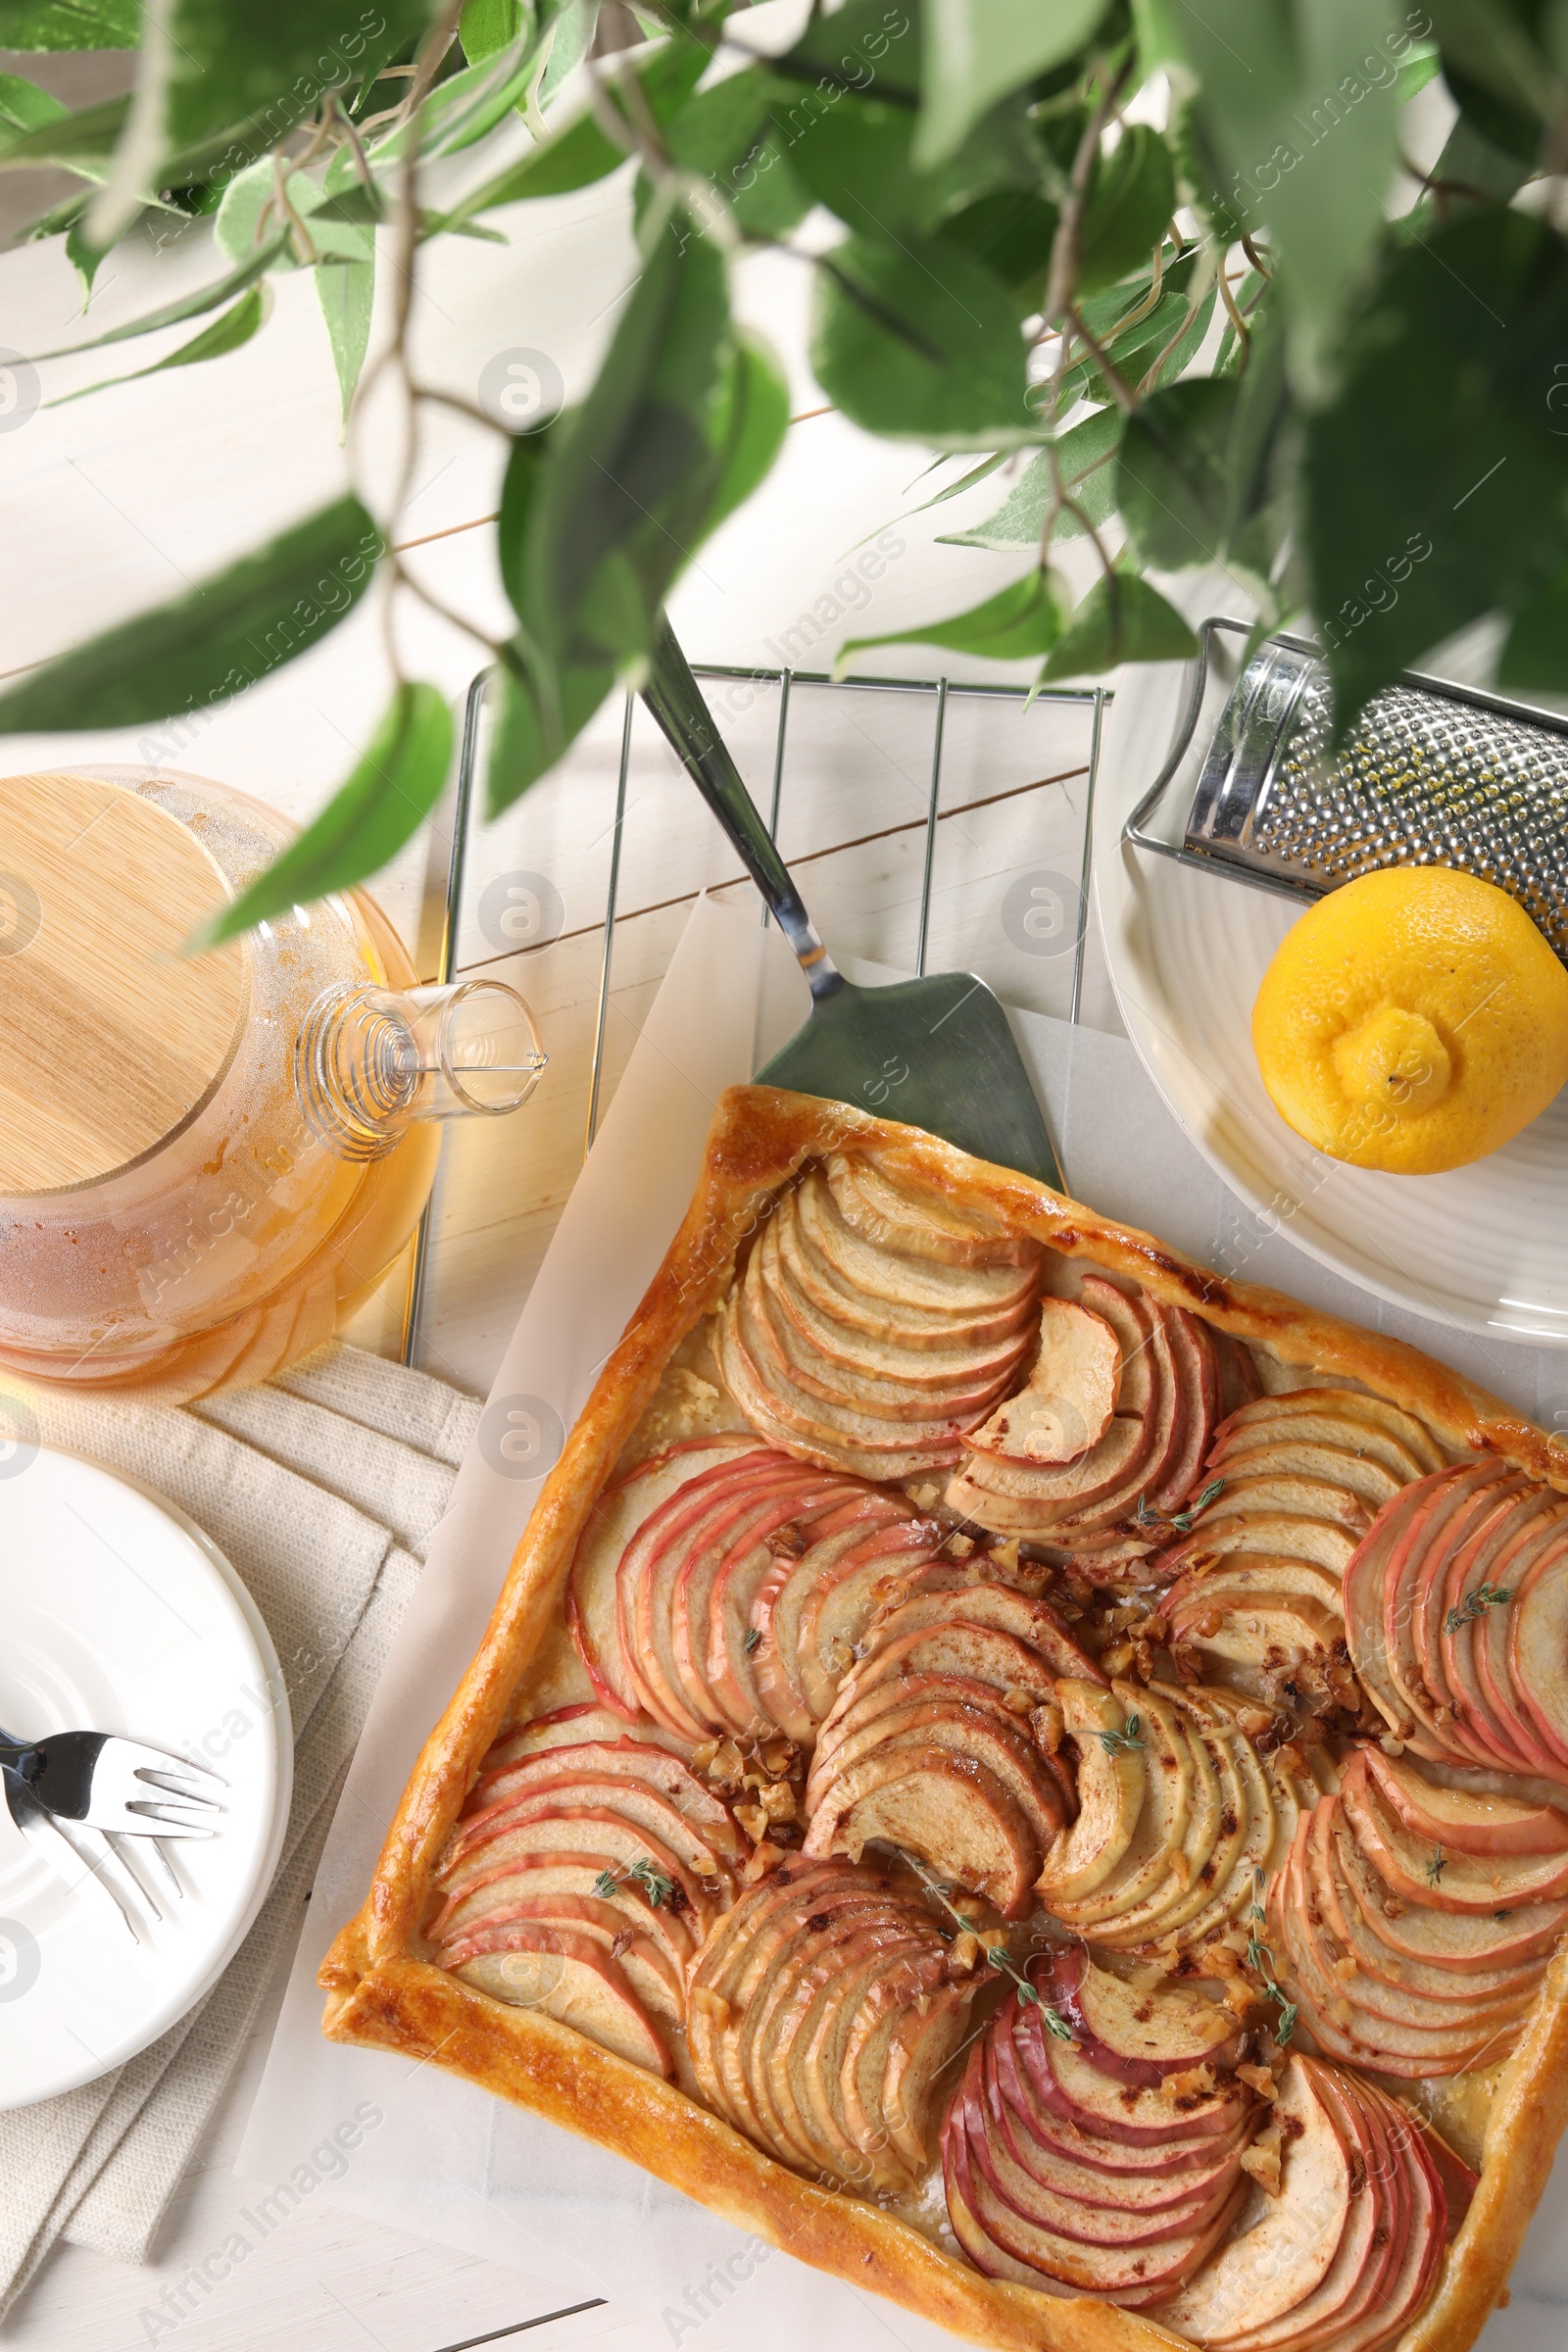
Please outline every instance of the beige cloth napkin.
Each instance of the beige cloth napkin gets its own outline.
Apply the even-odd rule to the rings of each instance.
[[[265,1388],[220,1396],[189,1408],[29,1393],[44,1444],[88,1456],[169,1497],[211,1536],[247,1584],[277,1648],[295,1730],[294,1790],[285,1843],[274,1886],[240,1951],[207,1998],[135,2060],[78,2090],[0,2116],[0,2319],[60,2236],[132,2262],[145,2260],[162,2215],[222,2092],[284,1943],[297,1934],[339,1785],[394,1634],[482,1406],[431,1377],[334,1343]]]

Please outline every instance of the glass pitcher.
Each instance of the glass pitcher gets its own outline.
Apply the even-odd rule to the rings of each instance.
[[[270,1376],[327,1339],[405,1247],[430,1192],[444,1119],[509,1112],[530,1095],[546,1062],[523,1000],[494,980],[422,989],[396,934],[368,894],[346,890],[198,956],[181,950],[221,902],[241,892],[294,837],[289,820],[233,789],[168,770],[97,767],[0,779],[0,1370],[73,1389],[150,1391],[171,1401]]]

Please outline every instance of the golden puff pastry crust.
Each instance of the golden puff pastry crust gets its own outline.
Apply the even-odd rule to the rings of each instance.
[[[1152,2319],[1090,2297],[1066,2297],[988,2278],[892,2213],[791,2172],[683,2091],[540,2012],[496,2000],[419,1956],[433,1871],[486,1754],[563,1615],[566,1580],[578,1538],[682,1342],[729,1291],[740,1255],[778,1192],[808,1159],[860,1154],[904,1187],[1132,1279],[1162,1305],[1187,1308],[1288,1367],[1355,1382],[1420,1418],[1452,1451],[1493,1456],[1568,1493],[1568,1464],[1540,1428],[1423,1352],[1268,1290],[1227,1280],[1153,1239],[1012,1172],[976,1160],[928,1134],[810,1097],[743,1086],[720,1099],[692,1205],[543,1487],[473,1662],[426,1742],[395,1813],[363,1909],[341,1930],[321,1970],[327,2037],[432,2062],[634,2161],[734,2224],[860,2287],[870,2287],[963,2338],[1014,2352],[1126,2352],[1185,2342]],[[1437,2287],[1396,2352],[1465,2352],[1498,2303],[1568,2117],[1568,1954],[1558,1952],[1489,2108],[1480,2187],[1445,2259]]]

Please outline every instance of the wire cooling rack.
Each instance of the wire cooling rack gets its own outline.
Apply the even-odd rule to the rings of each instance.
[[[752,782],[774,837],[792,810],[792,721],[804,688],[829,695],[858,739],[873,741],[895,714],[906,735],[910,698],[932,710],[924,813],[850,841],[784,845],[796,865],[898,835],[921,834],[912,964],[923,975],[933,941],[933,881],[938,871],[938,835],[946,818],[960,818],[1055,786],[1075,786],[1069,847],[1054,849],[1057,871],[1072,865],[1078,894],[1064,1016],[1077,1024],[1083,1005],[1094,802],[1107,691],[1087,687],[1001,687],[946,677],[831,677],[824,671],[694,662],[695,676],[725,689],[767,689],[778,698],[769,775]],[[1054,774],[942,807],[958,706],[1014,706],[1045,718],[1073,714],[1086,735],[1080,760]],[[637,699],[627,694],[620,723],[620,747],[601,914],[595,923],[600,952],[583,1151],[591,1144],[602,1111],[618,923],[660,907],[625,909],[625,830]],[[467,693],[437,974],[443,984],[462,973],[459,949],[470,906],[489,670],[481,670]],[[402,1360],[417,1363],[441,1244],[439,1192],[418,1224],[402,1321]],[[1006,1002],[1018,994],[1006,975],[985,969],[985,954],[967,953],[963,969],[977,969]],[[818,925],[838,948],[835,932],[818,916]]]

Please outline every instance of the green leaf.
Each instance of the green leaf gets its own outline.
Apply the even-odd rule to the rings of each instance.
[[[1038,567],[962,614],[901,631],[846,641],[834,662],[834,677],[842,677],[853,664],[853,657],[870,648],[895,644],[924,644],[1003,662],[1038,657],[1050,651],[1062,633],[1063,615],[1057,585],[1051,575]]]
[[[1397,99],[1402,104],[1406,103],[1437,77],[1442,69],[1440,55],[1435,47],[1420,47],[1410,52],[1399,67],[1396,86]]]
[[[677,213],[657,236],[593,388],[579,409],[552,435],[529,521],[521,602],[524,626],[556,661],[590,666],[634,662],[646,653],[663,598],[705,527],[729,457],[713,434],[725,424],[723,396],[727,349],[727,281],[721,255]]]
[[[968,131],[1002,95],[1023,86],[1081,51],[1106,13],[1107,0],[929,0],[924,15],[924,67],[918,153],[925,165],[939,163],[954,152]]]
[[[918,104],[921,81],[921,23],[918,9],[889,7],[886,0],[851,0],[831,16],[815,15],[795,47],[772,61],[772,72],[812,86],[820,95],[830,90],[864,90],[874,85],[880,97],[900,99],[912,110]],[[814,118],[803,117],[803,129]]]
[[[157,373],[223,356],[247,344],[265,322],[270,307],[270,289],[264,285],[254,286],[227,312],[172,354],[146,368],[123,376],[82,388],[43,405],[53,408],[113,388],[115,384],[132,382]]]
[[[1170,154],[1159,134],[1145,124],[1129,125],[1113,152],[1099,157],[1092,175],[1081,239],[1078,282],[1081,292],[1092,293],[1116,282],[1148,258],[1163,238],[1176,207],[1175,177]]]
[[[97,270],[105,256],[105,250],[94,245],[87,235],[84,220],[79,217],[72,220],[66,231],[66,255],[77,272],[82,284],[84,309],[91,292]]]
[[[813,370],[825,394],[846,416],[871,432],[950,449],[992,448],[1031,439],[1039,429],[1026,405],[1026,355],[1006,290],[967,254],[937,239],[909,236],[896,244],[855,236],[830,251],[819,264],[811,351]]]
[[[140,37],[141,0],[0,0],[0,47],[14,51],[38,52],[135,48]]]
[[[1114,406],[1099,410],[1056,439],[1055,450],[1062,487],[1098,530],[1115,509],[1115,469],[1112,464],[1122,438],[1122,420]],[[1031,459],[996,514],[966,532],[945,535],[943,542],[1004,552],[1040,545],[1053,487],[1050,460],[1043,451]],[[1083,522],[1065,511],[1057,516],[1053,541],[1083,535]]]
[[[396,690],[368,747],[325,808],[257,880],[195,936],[192,951],[213,947],[291,908],[347,888],[376,873],[409,840],[441,796],[450,764],[454,733],[451,712],[444,697],[433,686],[404,682]]]
[[[527,155],[465,197],[445,219],[450,229],[484,212],[506,204],[574,191],[603,179],[629,160],[626,152],[602,129],[590,111],[584,113]],[[657,123],[666,122],[690,94],[707,64],[710,53],[700,42],[679,35],[664,44],[635,75]]]
[[[266,6],[233,7],[228,0],[173,0],[169,23],[169,71],[164,124],[167,147],[177,150],[221,130],[231,133],[235,163],[247,162],[262,147],[270,148],[313,116],[325,90],[372,73],[422,32],[429,20],[428,0],[382,0],[342,28],[322,13],[318,0],[266,0]]]
[[[31,82],[12,74],[0,73],[0,124],[8,131],[25,132],[42,128],[67,118],[69,111],[60,100]]]
[[[285,180],[286,201],[301,222],[317,258],[367,263],[374,257],[373,222],[379,217],[373,192],[359,185],[329,197],[325,187],[302,172],[292,172]],[[255,258],[263,243],[287,236],[289,224],[279,219],[275,202],[276,178],[272,158],[268,157],[236,175],[225,189],[216,215],[213,234],[220,252],[239,267]],[[287,269],[298,265],[291,240],[277,248],[275,266]]]
[[[522,37],[531,21],[532,12],[525,0],[466,0],[459,23],[459,40],[465,57],[470,65],[483,63]]]
[[[790,163],[786,142],[776,130],[771,130],[753,159],[734,172],[732,206],[734,221],[743,235],[760,240],[783,239],[811,211],[814,199]]]
[[[254,283],[270,266],[279,251],[281,240],[273,240],[255,254],[250,261],[214,283],[134,321],[116,327],[83,342],[29,356],[36,362],[68,357],[163,329],[211,311]]]
[[[1568,249],[1547,225],[1515,211],[1476,212],[1393,256],[1346,344],[1340,388],[1307,421],[1304,469],[1305,534],[1317,624],[1327,646],[1341,740],[1368,697],[1431,648],[1491,610],[1522,613],[1561,568],[1568,473],[1562,361],[1568,350]]]
[[[1056,208],[1037,193],[1023,188],[1006,187],[987,192],[943,220],[940,232],[947,243],[962,247],[988,269],[1016,297],[1026,297],[1030,309],[1038,309],[1049,268],[1058,218]]]
[[[74,113],[63,111],[0,138],[0,167],[21,169],[55,163],[81,172],[88,166],[101,166],[112,154],[124,123],[129,101],[122,97]]]
[[[1128,421],[1117,468],[1116,499],[1133,540],[1144,560],[1164,569],[1178,569],[1220,556],[1227,547],[1234,519],[1234,468],[1232,453],[1243,388],[1238,382],[1198,378],[1152,394]]]
[[[551,769],[602,705],[614,683],[613,669],[608,665],[563,668],[554,684],[553,709],[547,723],[538,696],[520,669],[519,654],[514,648],[512,661],[497,667],[491,689],[494,710],[486,782],[486,812],[492,818],[511,806],[530,786]]]
[[[992,117],[952,158],[933,170],[920,170],[911,155],[917,120],[906,107],[869,93],[833,93],[831,105],[818,93],[799,93],[784,85],[773,106],[773,120],[781,137],[791,141],[788,152],[798,177],[854,231],[887,237],[910,228],[929,230],[956,203],[1013,179],[1028,183],[1038,177],[1039,151],[1030,138],[1021,109],[1010,119]]]
[[[315,271],[318,297],[327,330],[340,391],[343,436],[368,349],[373,309],[375,267],[373,259],[360,263],[334,264]]]
[[[564,80],[590,52],[598,21],[600,0],[568,0],[557,20],[554,27],[546,70],[540,86],[538,103],[542,112],[547,109]]]
[[[1335,327],[1369,264],[1382,229],[1396,158],[1398,21],[1393,0],[1170,0],[1170,13],[1200,91],[1195,103],[1214,153],[1228,176],[1226,191],[1233,217],[1227,237],[1266,225],[1279,256],[1279,284],[1300,368],[1312,381],[1322,372]]]
[[[781,449],[789,419],[789,385],[781,364],[760,336],[746,327],[739,327],[727,358],[710,434],[723,455],[722,470],[700,526],[700,536],[706,538],[754,492],[770,468]]]
[[[228,699],[314,644],[347,615],[370,582],[382,546],[380,533],[357,498],[346,497],[311,515],[180,599],[138,615],[43,665],[0,696],[0,731],[23,733],[96,730],[138,724]]]
[[[1041,683],[1104,672],[1128,662],[1160,662],[1188,658],[1197,653],[1197,638],[1179,612],[1141,577],[1119,570],[1100,578],[1078,607],[1041,670]]]

